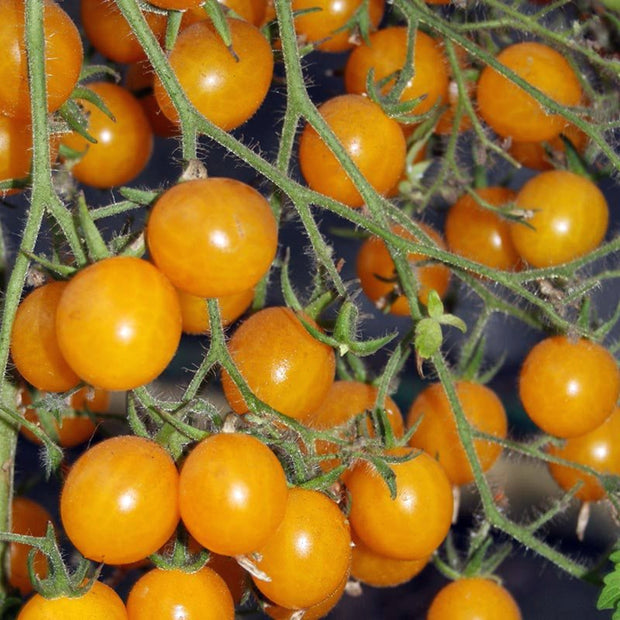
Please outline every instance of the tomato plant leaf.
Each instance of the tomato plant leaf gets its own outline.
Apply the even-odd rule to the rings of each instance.
[[[597,610],[614,609],[614,618],[620,614],[620,550],[614,552],[610,555],[610,559],[615,565],[613,570],[605,576],[603,580],[604,584],[597,602]]]

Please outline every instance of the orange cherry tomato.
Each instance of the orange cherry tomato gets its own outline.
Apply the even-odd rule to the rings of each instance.
[[[524,260],[534,267],[546,267],[559,265],[579,257],[595,249],[603,240],[608,226],[609,214],[608,206],[604,196],[595,184],[586,178],[568,171],[555,170],[541,173],[526,183],[517,195],[516,204],[519,208],[532,211],[532,216],[527,219],[528,226],[518,222],[510,222],[510,232],[515,247]]]
[[[350,495],[351,503],[349,518],[352,527],[361,540],[374,552],[389,558],[403,560],[425,559],[441,544],[448,532],[452,519],[453,499],[451,485],[441,465],[426,453],[418,453],[408,448],[397,448],[386,451],[386,454],[400,457],[411,454],[416,454],[410,460],[400,463],[388,464],[395,475],[397,494],[395,499],[391,498],[389,488],[378,472],[366,463],[358,463],[347,475],[345,481]]]
[[[391,302],[389,310],[393,315],[408,316],[410,312],[406,297],[399,292],[395,265],[383,240],[378,237],[370,237],[362,245],[358,254],[356,265],[357,274],[364,293],[381,309]],[[445,296],[449,286],[450,270],[445,266],[438,263],[432,263],[419,266],[415,263],[427,260],[425,255],[417,253],[410,253],[407,258],[418,284],[418,297],[421,303],[426,304],[430,290],[435,290],[441,297]],[[435,242],[440,248],[445,249],[445,244],[437,232],[423,223],[417,223]],[[392,228],[393,232],[405,239],[415,240],[414,236],[400,226],[396,225]]]
[[[56,326],[59,347],[71,368],[88,384],[107,390],[128,390],[149,383],[162,372],[175,354],[181,335],[181,314],[177,294],[169,282],[151,263],[134,257],[111,257],[93,264],[80,271],[67,285],[58,306]]]
[[[386,195],[400,179],[405,166],[406,144],[402,130],[397,122],[387,116],[377,104],[359,95],[342,95],[329,100],[319,107],[319,112],[367,181],[379,194]],[[313,128],[308,124],[302,132],[299,144],[299,162],[303,176],[310,188],[354,208],[361,207],[365,202],[335,156]]]
[[[348,575],[351,559],[351,538],[348,522],[336,504],[320,492],[294,488],[289,493],[284,519],[277,530],[258,551],[261,557],[256,563],[257,568],[271,577],[269,582],[252,575],[253,582],[261,592],[276,604],[289,609],[304,609],[323,601],[333,593]]]
[[[138,561],[157,551],[172,535],[179,521],[178,491],[179,477],[174,461],[165,450],[153,441],[135,436],[118,436],[102,442],[87,450],[74,464],[66,477],[60,501],[61,520],[67,536],[82,555],[94,561],[112,564],[125,564]]]
[[[209,558],[208,567],[218,574],[225,582],[232,596],[234,604],[239,605],[248,586],[248,574],[234,558],[227,556],[219,555],[211,552]]]
[[[312,337],[291,309],[280,307],[270,307],[257,312],[241,324],[229,341],[229,351],[237,367],[255,396],[285,415],[299,419],[316,409],[325,397],[333,381],[335,372],[335,358],[333,349]],[[247,405],[227,372],[222,372],[222,383],[225,396],[232,409],[238,413],[247,413]]]
[[[173,619],[194,620],[234,620],[234,606],[231,594],[222,578],[208,566],[196,572],[190,573],[179,570],[164,570],[157,568],[150,571],[138,579],[130,591],[127,601],[128,620],[169,620]]]
[[[5,181],[11,179],[22,179],[28,176],[30,172],[32,153],[31,127],[21,119],[0,115],[0,181]],[[11,189],[1,191],[3,197],[17,193],[19,189]]]
[[[104,188],[125,184],[133,179],[146,167],[152,151],[153,143],[153,135],[149,121],[137,99],[124,88],[108,82],[89,83],[88,88],[99,95],[115,119],[113,120],[93,104],[87,101],[82,101],[82,107],[89,116],[87,129],[90,135],[98,141],[95,145],[76,133],[64,135],[60,143],[76,151],[84,153],[78,162],[72,166],[72,174],[78,181],[94,187]]]
[[[257,27],[261,27],[264,23],[267,12],[268,0],[218,0],[223,5],[233,11],[236,15]],[[181,27],[183,28],[203,20],[208,19],[207,13],[201,5],[196,8],[190,8],[184,13]]]
[[[620,394],[620,372],[613,356],[603,346],[584,339],[573,341],[564,336],[555,336],[541,341],[531,349],[522,366],[519,378],[519,392],[522,403],[529,417],[546,433],[563,438],[576,437],[590,432],[603,423],[611,414]]]
[[[11,355],[16,368],[27,381],[40,390],[54,392],[63,392],[76,386],[81,381],[79,377],[68,364],[61,351],[57,337],[56,318],[60,299],[67,286],[67,282],[49,282],[31,292],[20,304],[16,313],[11,336]]]
[[[548,114],[532,96],[490,67],[486,67],[481,73],[477,88],[478,109],[482,117],[497,134],[518,141],[539,141],[548,140],[558,136],[567,124],[562,115]],[[578,78],[569,63],[560,53],[545,45],[535,42],[522,42],[507,47],[497,56],[496,60],[562,106],[578,106],[582,99],[582,91]]]
[[[435,457],[442,466],[450,481],[454,485],[466,484],[473,480],[473,474],[466,455],[458,437],[455,419],[445,392],[441,383],[435,383],[424,389],[413,402],[408,415],[408,426],[412,426],[421,418],[420,423],[410,441],[411,446],[422,450]],[[481,384],[467,381],[461,381],[456,384],[457,395],[467,419],[471,426],[480,431],[505,440],[507,433],[507,417],[501,401],[491,389]],[[503,450],[500,445],[482,440],[474,440],[475,449],[483,471],[487,471],[495,462]]]
[[[183,182],[167,190],[155,203],[147,223],[146,238],[153,261],[177,288],[199,297],[220,297],[245,292],[255,286],[267,272],[276,254],[278,227],[268,202],[258,191],[236,179],[222,178],[209,178]]]

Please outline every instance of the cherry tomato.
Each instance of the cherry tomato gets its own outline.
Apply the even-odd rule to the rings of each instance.
[[[155,203],[147,223],[146,237],[151,257],[157,266],[177,288],[199,297],[220,297],[245,292],[255,286],[268,270],[276,254],[278,227],[268,203],[258,191],[236,179],[222,178],[208,178],[183,182],[167,190]]]
[[[127,611],[129,620],[233,620],[235,615],[232,596],[223,579],[214,571],[207,566],[196,572],[190,573],[179,570],[164,570],[157,568],[150,571],[138,579],[130,591],[127,601]]]
[[[170,64],[190,101],[202,115],[219,127],[227,131],[235,128],[247,121],[260,107],[269,89],[273,73],[273,55],[268,41],[256,27],[242,20],[228,20],[234,54],[227,47],[208,21],[198,22],[180,33],[169,56]],[[165,115],[174,122],[178,122],[178,114],[159,80],[155,78],[154,91],[158,102]]]
[[[93,386],[108,390],[128,390],[149,383],[162,372],[175,354],[181,335],[181,312],[175,290],[165,277],[150,263],[133,257],[111,257],[93,264],[80,271],[67,285],[58,306],[56,321],[59,348],[69,364],[83,380]]]
[[[405,166],[406,146],[404,135],[398,123],[387,116],[377,104],[359,95],[342,95],[329,100],[319,107],[319,112],[367,181],[379,194],[386,195],[400,179]],[[354,208],[361,207],[365,202],[338,161],[319,135],[311,126],[307,125],[302,132],[299,144],[299,161],[302,173],[309,187]]]
[[[406,447],[387,450],[386,454],[400,457],[415,453],[415,457],[401,463],[388,464],[395,475],[397,494],[395,499],[391,498],[389,488],[378,472],[366,463],[358,463],[347,475],[345,481],[350,494],[351,506],[349,517],[352,527],[361,540],[374,552],[389,558],[404,560],[425,559],[441,544],[448,532],[452,519],[453,499],[451,485],[441,465],[427,454],[414,451]]]
[[[261,592],[276,604],[291,609],[303,609],[321,602],[333,593],[348,575],[351,559],[351,537],[347,520],[335,503],[320,492],[296,488],[292,488],[289,493],[284,519],[277,530],[258,551],[261,557],[256,563],[257,568],[271,578],[270,582],[252,575],[253,582]]]
[[[16,368],[27,381],[40,390],[54,392],[63,392],[76,386],[81,380],[68,364],[62,353],[57,339],[56,316],[61,297],[67,286],[67,282],[49,282],[31,292],[20,304],[16,313],[11,336],[11,355]]]
[[[223,5],[233,11],[236,15],[257,27],[261,27],[264,23],[267,12],[268,0],[218,0]],[[207,14],[205,10],[201,5],[196,8],[190,8],[184,13],[182,23],[182,28],[203,20],[207,19]]]
[[[513,244],[508,222],[497,213],[483,207],[469,194],[465,194],[449,209],[445,224],[446,240],[451,251],[477,262],[497,269],[514,270],[519,267],[521,260]],[[514,200],[516,196],[515,192],[503,187],[488,187],[475,190],[479,197],[486,202],[494,206],[500,207]]]
[[[603,346],[584,339],[574,341],[564,336],[555,336],[541,341],[531,349],[522,366],[519,378],[519,391],[521,400],[528,415],[544,432],[563,438],[576,437],[590,432],[600,425],[611,415],[620,393],[620,372],[613,356]]]
[[[232,596],[234,604],[239,605],[248,586],[248,574],[234,558],[227,556],[219,555],[211,552],[209,558],[208,567],[218,574],[225,582]]]
[[[435,383],[424,389],[413,402],[408,415],[408,426],[412,426],[422,419],[410,441],[411,446],[422,450],[435,457],[442,466],[450,481],[454,485],[466,484],[473,480],[473,474],[466,455],[458,437],[455,419],[445,392],[441,383]],[[507,417],[501,401],[491,389],[479,383],[461,381],[456,384],[457,396],[470,425],[483,432],[505,440],[507,432]],[[483,471],[487,471],[495,462],[503,449],[497,444],[481,440],[474,440],[474,446]]]
[[[0,181],[5,181],[11,179],[22,179],[28,176],[30,172],[32,143],[31,130],[30,126],[20,119],[0,115]],[[11,195],[17,193],[19,189],[11,189],[1,191],[3,196]]]
[[[182,520],[190,533],[199,543],[208,549],[224,555],[242,555],[254,552],[274,533],[284,516],[288,491],[285,473],[278,460],[268,447],[253,437],[239,433],[221,433],[209,437],[193,448],[183,466],[180,476],[179,501]]]
[[[143,559],[163,546],[173,533],[179,521],[178,493],[179,477],[175,464],[167,452],[155,442],[136,436],[118,436],[99,443],[85,452],[74,464],[66,477],[60,501],[61,518],[67,536],[82,555],[94,561],[112,564],[125,564]]]
[[[71,170],[74,177],[81,182],[94,187],[105,188],[124,184],[135,178],[146,166],[150,157],[153,145],[153,134],[147,117],[136,98],[124,88],[108,82],[89,83],[88,88],[101,97],[104,103],[113,115],[114,120],[90,102],[83,100],[82,107],[88,115],[88,133],[98,141],[95,145],[76,133],[68,134],[62,138],[62,144],[84,154]]]
[[[356,265],[357,274],[363,291],[375,304],[380,310],[389,304],[389,311],[394,315],[406,316],[410,314],[409,305],[405,296],[401,294],[397,281],[396,268],[384,241],[378,237],[370,237],[362,245],[358,254]],[[428,260],[425,255],[417,253],[410,253],[407,258],[418,284],[418,297],[421,303],[426,304],[430,290],[435,290],[442,298],[446,293],[449,285],[450,271],[446,266],[438,263],[431,263],[418,266],[417,263]],[[429,235],[440,248],[445,249],[445,244],[437,232],[423,223],[417,223]],[[396,225],[392,229],[394,233],[407,240],[415,240],[414,236],[401,226]]]
[[[610,417],[599,426],[586,434],[568,439],[562,447],[550,445],[547,451],[552,455],[583,465],[588,466],[603,474],[620,476],[620,445],[617,440],[620,435],[620,408],[616,408]],[[560,487],[566,491],[570,490],[579,482],[583,483],[574,495],[584,502],[598,501],[606,497],[606,491],[594,476],[566,466],[549,462],[548,467],[551,474]]]
[[[82,67],[83,53],[79,32],[70,17],[53,0],[44,0],[43,24],[45,36],[45,69],[48,113],[55,111],[68,99],[76,84]],[[0,40],[5,51],[0,60],[0,114],[25,119],[30,118],[30,100],[24,32],[24,0],[0,0]]]
[[[270,307],[257,312],[240,325],[229,341],[229,351],[237,367],[255,396],[285,415],[299,419],[316,409],[325,397],[333,381],[335,372],[335,358],[333,349],[318,341],[309,334],[301,322],[290,309],[282,307]],[[249,409],[227,372],[222,372],[222,385],[226,398],[232,409],[238,413],[244,413]]]
[[[552,139],[560,133],[568,123],[561,115],[548,114],[532,96],[490,67],[486,67],[482,72],[477,87],[478,108],[482,117],[495,132],[504,137],[509,137],[517,141],[540,141]],[[530,84],[544,93],[559,104],[566,106],[578,106],[582,99],[582,91],[578,78],[567,60],[558,52],[545,45],[535,42],[522,42],[506,47],[495,59]]]
[[[341,52],[346,51],[354,47],[355,42],[349,30],[341,30],[354,15],[356,11],[363,9],[364,0],[292,0],[291,6],[293,11],[300,11],[319,8],[320,10],[295,17],[295,26],[297,34],[305,41],[312,43],[317,43],[316,49],[326,52]],[[373,29],[377,27],[383,15],[385,2],[381,0],[368,0],[368,15],[370,19],[370,28]]]
[[[555,170],[541,173],[526,183],[517,195],[516,203],[519,208],[532,211],[532,216],[527,219],[528,226],[518,222],[510,222],[510,231],[514,245],[522,257],[533,267],[546,267],[559,265],[579,257],[595,249],[603,240],[608,226],[609,212],[605,197],[595,184],[586,178],[568,171]]]

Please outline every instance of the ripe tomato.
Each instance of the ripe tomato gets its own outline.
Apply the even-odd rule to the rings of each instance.
[[[257,312],[240,325],[229,341],[229,351],[237,367],[255,395],[273,408],[290,417],[299,419],[316,409],[325,397],[333,381],[335,372],[335,358],[333,349],[313,338],[290,309],[282,307],[270,307]],[[228,374],[222,372],[222,385],[226,398],[232,409],[238,413],[247,413],[247,405]]]
[[[424,389],[413,402],[408,415],[408,426],[413,426],[421,417],[421,421],[410,442],[411,446],[422,450],[435,457],[442,466],[450,481],[454,485],[466,484],[473,480],[473,474],[464,450],[459,441],[455,420],[448,400],[441,383],[435,383]],[[461,381],[456,384],[457,394],[467,420],[476,430],[504,439],[507,433],[507,417],[501,401],[491,389],[479,383]],[[503,450],[499,445],[481,440],[475,440],[474,445],[483,471],[487,471],[495,462]]]
[[[342,95],[329,100],[319,107],[319,112],[367,181],[379,194],[386,195],[400,179],[405,166],[406,144],[402,130],[397,122],[388,117],[377,104],[359,95]],[[338,161],[319,135],[311,126],[307,125],[302,132],[299,144],[299,161],[302,174],[310,188],[355,208],[363,206],[363,199]]]
[[[152,265],[146,261],[131,257],[111,257],[93,264],[80,271],[67,285],[58,306],[56,325],[59,348],[71,367],[88,384],[107,390],[128,390],[149,383],[162,372],[175,354],[181,335],[181,312],[175,290],[165,277]]]
[[[438,593],[432,602],[426,620],[495,620],[500,618],[504,620],[521,620],[521,614],[516,603],[508,591],[493,580],[478,577],[462,578],[447,585]]]
[[[267,446],[254,437],[239,433],[221,433],[209,437],[193,448],[184,464],[180,474],[179,501],[182,520],[190,533],[201,545],[220,554],[232,556],[252,553],[262,546],[278,527],[284,516],[288,491],[285,473],[279,461]]]
[[[357,256],[356,269],[363,291],[375,304],[381,310],[390,302],[389,310],[393,315],[408,316],[410,312],[406,297],[400,293],[395,265],[383,240],[378,237],[371,237],[363,243]],[[441,298],[447,293],[449,283],[450,272],[447,267],[439,263],[431,263],[418,266],[418,262],[428,260],[425,255],[411,252],[408,256],[408,262],[418,284],[418,297],[421,303],[426,304],[430,290],[435,290]],[[421,227],[435,242],[440,248],[445,249],[445,244],[437,232],[423,223],[418,223]],[[414,236],[400,226],[396,225],[392,228],[393,232],[405,239],[415,240]]]
[[[227,556],[219,555],[211,552],[209,558],[208,567],[218,574],[225,582],[232,596],[234,604],[239,605],[248,586],[248,574],[234,558]]]
[[[268,0],[218,0],[223,5],[233,11],[236,15],[257,27],[261,27],[264,23],[267,11]],[[201,5],[196,8],[190,8],[184,13],[182,23],[182,28],[186,27],[200,21],[207,19],[207,14],[205,10]]]
[[[603,346],[584,339],[573,341],[564,336],[555,336],[541,341],[529,351],[520,372],[519,383],[520,398],[529,417],[545,432],[558,437],[566,438],[584,435],[602,424],[611,414],[620,394],[620,372],[613,356]]]
[[[465,194],[449,209],[445,224],[446,240],[451,251],[472,260],[497,269],[516,270],[522,261],[512,242],[508,221],[496,213],[479,205],[471,195]],[[494,206],[501,206],[514,200],[517,193],[502,187],[487,187],[476,190],[481,199]]]
[[[568,439],[562,447],[550,445],[547,451],[552,455],[583,465],[588,466],[603,474],[620,476],[620,445],[617,440],[620,435],[620,408],[616,408],[610,417],[602,424],[586,434]],[[585,502],[599,501],[606,496],[605,490],[597,479],[593,476],[569,467],[549,462],[548,467],[551,475],[562,489],[568,491],[580,481],[584,483],[574,496]]]
[[[88,116],[88,133],[97,140],[96,144],[90,143],[77,133],[66,134],[62,139],[61,143],[85,155],[72,167],[72,173],[78,181],[94,187],[105,188],[124,184],[135,178],[146,166],[150,157],[153,145],[153,134],[147,117],[136,98],[124,88],[108,82],[89,83],[88,88],[99,95],[114,117],[114,121],[93,104],[83,99],[82,106]]]
[[[173,619],[194,620],[233,620],[235,614],[232,596],[223,579],[209,567],[205,567],[193,573],[176,570],[153,569],[138,579],[130,591],[127,601],[128,620],[169,620]]]
[[[443,541],[450,527],[452,517],[453,499],[451,485],[441,465],[426,453],[420,453],[408,461],[388,465],[396,475],[397,497],[393,500],[387,485],[377,471],[364,462],[357,464],[347,475],[345,480],[351,499],[350,521],[352,527],[361,540],[374,552],[392,559],[410,560],[427,558]],[[416,452],[408,448],[395,448],[385,453],[401,457]]]
[[[532,217],[527,220],[533,229],[518,222],[510,222],[510,231],[514,245],[522,257],[533,267],[547,267],[562,264],[594,250],[603,240],[608,226],[609,212],[605,198],[596,185],[586,178],[568,171],[555,170],[541,173],[526,183],[517,195],[516,203],[521,209],[534,211]]]
[[[276,254],[278,227],[268,202],[258,191],[236,179],[222,178],[208,178],[183,182],[167,190],[155,203],[147,223],[146,237],[151,257],[157,266],[177,288],[199,297],[220,297],[244,292],[255,286],[268,270]]]
[[[105,0],[81,0],[80,5],[81,21],[87,38],[94,47],[105,57],[119,63],[131,63],[145,59],[146,55],[120,10],[115,4]],[[149,11],[144,11],[143,14],[149,26],[159,41],[163,40],[167,23],[166,16]]]
[[[277,530],[258,551],[261,557],[256,563],[257,568],[268,575],[271,580],[266,581],[253,576],[253,580],[258,589],[274,603],[290,609],[303,609],[321,602],[333,593],[348,575],[351,559],[351,538],[348,522],[336,504],[320,492],[294,488],[289,493],[284,519]]]
[[[179,521],[178,492],[179,476],[174,462],[167,452],[155,442],[136,436],[118,436],[102,442],[89,449],[74,463],[65,480],[60,502],[61,519],[67,536],[82,555],[94,561],[112,564],[125,564],[143,559],[163,546],[173,533]]]
[[[13,533],[40,537],[45,535],[48,523],[52,521],[51,515],[42,505],[27,498],[19,496],[12,499],[11,528]],[[11,586],[18,589],[23,597],[33,591],[28,569],[28,556],[32,548],[28,545],[12,542],[9,546],[9,556],[8,579]],[[48,572],[47,560],[41,552],[37,551],[34,560],[34,571],[41,578],[46,577]]]
[[[198,22],[180,33],[169,56],[170,64],[190,101],[202,115],[219,127],[227,131],[237,127],[249,119],[260,107],[269,89],[273,73],[273,55],[268,41],[256,27],[242,20],[228,20],[235,57],[208,21]],[[177,112],[159,80],[155,78],[154,91],[158,102],[165,115],[174,122],[178,121]]]
[[[321,10],[298,16],[295,20],[296,33],[305,41],[312,43],[317,43],[316,48],[324,52],[344,52],[354,47],[355,42],[352,38],[349,30],[340,31],[353,16],[363,5],[363,0],[292,0],[291,6],[293,11],[299,11],[316,8]],[[376,28],[381,20],[384,12],[385,0],[368,0],[368,12],[371,30]]]
[[[68,364],[62,353],[57,339],[56,316],[61,297],[67,286],[67,282],[49,282],[31,292],[20,304],[16,313],[11,336],[11,355],[16,368],[27,381],[40,390],[54,392],[63,392],[76,386],[81,380]]]
[[[374,81],[380,81],[404,68],[406,60],[407,44],[407,27],[388,27],[371,34],[368,43],[363,43],[354,49],[350,56],[345,69],[345,87],[348,93],[365,94],[368,73],[374,68]],[[422,114],[438,103],[448,104],[448,86],[449,82],[448,65],[440,44],[423,32],[417,30],[415,37],[413,64],[415,68],[414,75],[403,90],[400,101],[408,101],[424,95],[426,97],[412,110],[412,114]],[[383,92],[387,92],[393,86],[395,78],[382,87]]]
[[[562,116],[547,113],[532,96],[490,67],[486,67],[482,72],[478,83],[477,92],[478,107],[482,117],[497,134],[518,141],[538,141],[549,140],[560,134],[567,123]],[[513,71],[531,85],[537,88],[559,104],[566,106],[575,106],[581,104],[582,92],[578,78],[567,60],[558,52],[545,45],[535,42],[522,42],[507,47],[496,57],[497,61]]]
[[[32,153],[32,146],[31,127],[21,119],[0,115],[0,181],[5,181],[11,179],[24,179],[30,172]],[[5,196],[17,193],[19,189],[3,190],[0,194]]]
[[[82,65],[83,51],[79,32],[70,17],[53,0],[44,0],[45,62],[47,105],[49,113],[57,110],[69,97],[78,80]],[[5,52],[0,60],[0,114],[25,119],[30,118],[30,100],[24,32],[24,0],[0,0],[0,36]]]
[[[47,599],[39,594],[35,594],[20,611],[17,620],[40,620],[44,619],[84,620],[128,620],[127,612],[125,606],[120,598],[113,589],[96,580],[89,591],[79,597],[64,596],[53,599]]]

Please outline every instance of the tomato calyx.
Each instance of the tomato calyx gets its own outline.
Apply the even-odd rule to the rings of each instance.
[[[199,571],[206,566],[212,556],[208,550],[201,547],[191,538],[184,526],[180,524],[173,539],[167,543],[161,551],[150,556],[149,559],[156,567],[162,570],[179,570],[188,573],[194,573]]]

